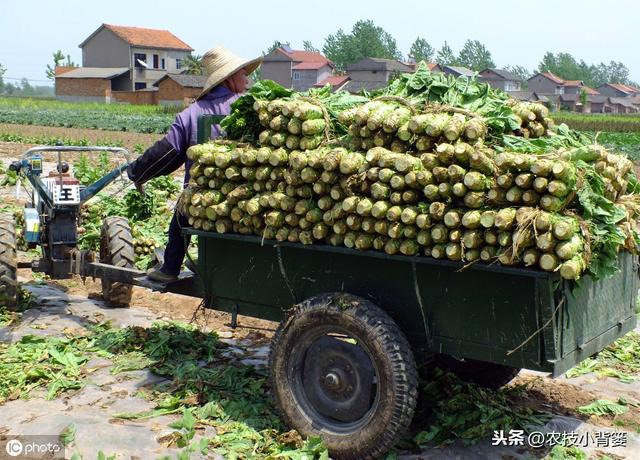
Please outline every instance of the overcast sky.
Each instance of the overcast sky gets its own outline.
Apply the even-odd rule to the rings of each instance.
[[[80,43],[103,23],[164,29],[168,29],[201,54],[220,43],[247,57],[257,56],[275,40],[290,41],[293,48],[301,48],[303,40],[309,40],[320,49],[326,36],[341,28],[347,32],[358,19],[370,19],[388,31],[396,40],[401,51],[406,55],[415,37],[422,36],[438,50],[446,40],[457,53],[467,38],[479,40],[489,48],[497,65],[522,65],[529,69],[535,69],[546,51],[565,51],[589,63],[621,61],[629,68],[633,80],[640,81],[640,2],[636,0],[611,0],[607,2],[592,0],[571,0],[485,1],[463,0],[434,2],[401,0],[368,1],[324,0],[320,2],[274,0],[252,1],[182,1],[166,2],[139,0],[111,0],[107,2],[92,2],[85,0],[24,0],[6,2],[0,20],[0,62],[8,69],[5,78],[22,78],[46,81],[45,68],[55,50],[60,49],[77,63],[81,63]]]

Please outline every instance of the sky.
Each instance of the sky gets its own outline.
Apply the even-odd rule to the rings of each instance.
[[[394,37],[405,56],[416,37],[424,37],[437,50],[446,41],[457,53],[467,39],[477,39],[488,47],[497,66],[521,65],[531,70],[535,69],[546,51],[567,52],[589,63],[621,61],[629,68],[631,80],[640,81],[640,3],[636,0],[611,0],[607,2],[588,0],[479,1],[473,0],[439,1],[412,1],[408,0],[364,1],[325,0],[321,2],[274,0],[232,2],[206,1],[116,0],[93,2],[85,0],[24,0],[7,2],[0,17],[0,63],[6,68],[5,81],[27,77],[34,84],[46,84],[45,65],[52,62],[52,53],[59,48],[80,65],[81,53],[78,45],[103,23],[169,30],[201,54],[220,43],[244,57],[258,56],[276,40],[290,42],[293,48],[302,48],[302,40],[309,40],[320,50],[326,36],[341,29],[348,32],[358,19],[371,19]]]

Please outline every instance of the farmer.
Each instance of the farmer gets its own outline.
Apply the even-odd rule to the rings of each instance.
[[[261,58],[247,60],[239,57],[221,45],[207,52],[202,59],[206,81],[204,89],[193,104],[178,114],[167,135],[144,152],[140,157],[130,164],[126,172],[138,190],[142,192],[142,184],[153,178],[170,174],[184,164],[186,170],[184,184],[189,181],[190,162],[186,157],[186,149],[197,142],[197,121],[199,116],[203,114],[226,115],[230,114],[230,105],[248,88],[248,76],[261,64]],[[187,218],[175,211],[168,230],[168,242],[164,255],[164,262],[162,267],[149,270],[147,274],[150,279],[166,283],[177,279],[185,254],[185,242],[180,229],[188,225]],[[212,139],[220,135],[218,126],[212,128]]]

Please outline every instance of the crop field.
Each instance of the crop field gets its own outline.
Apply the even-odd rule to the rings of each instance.
[[[115,104],[75,103],[47,100],[0,98],[0,123],[95,129],[111,131],[123,131],[141,133],[165,133],[175,118],[176,107]]]
[[[552,114],[552,118],[558,123],[566,123],[570,128],[582,131],[605,132],[623,132],[640,133],[640,114],[584,114],[565,112],[557,112]]]

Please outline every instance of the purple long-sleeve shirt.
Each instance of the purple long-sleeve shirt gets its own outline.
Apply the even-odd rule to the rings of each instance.
[[[197,143],[197,121],[200,115],[206,114],[217,115],[228,115],[231,109],[230,105],[241,96],[233,92],[223,86],[217,86],[213,90],[178,114],[175,120],[171,126],[166,136],[167,140],[179,154],[184,155],[189,147]],[[185,184],[189,179],[189,170],[192,164],[191,160],[187,159],[185,163]],[[218,125],[213,125],[211,133],[211,138],[213,139],[221,135]]]

